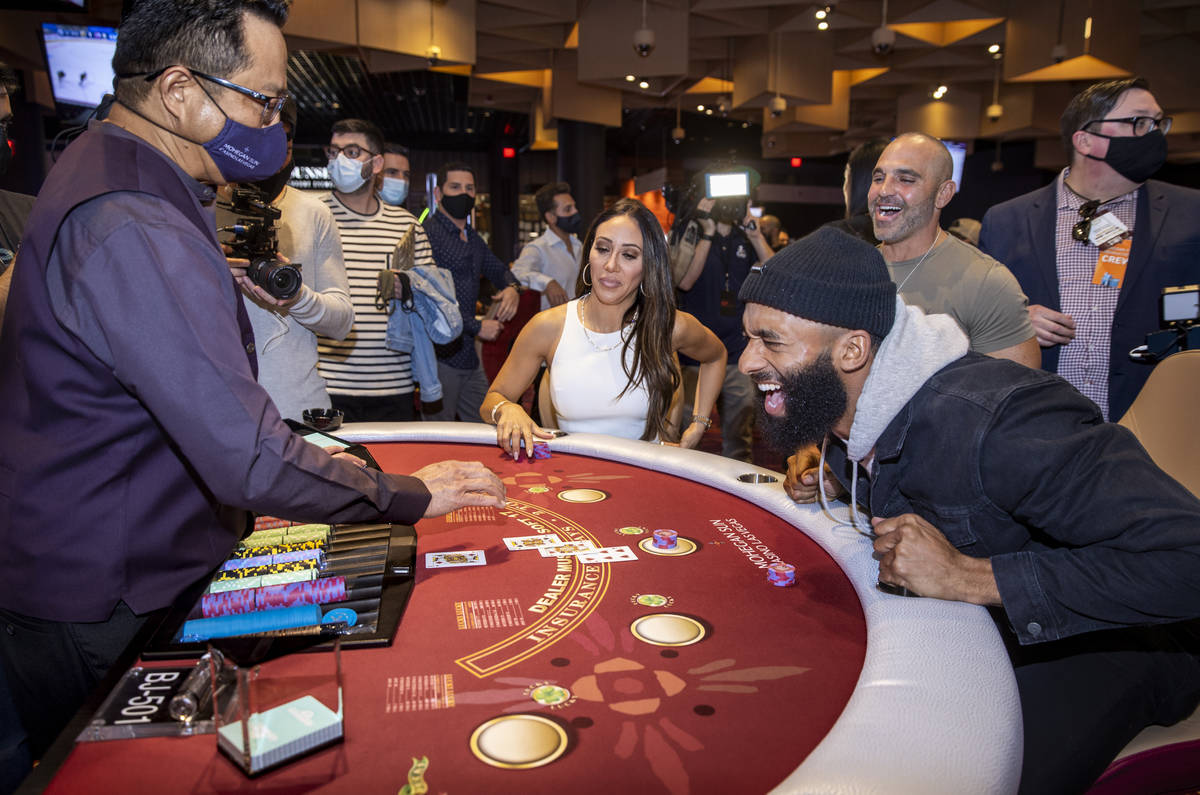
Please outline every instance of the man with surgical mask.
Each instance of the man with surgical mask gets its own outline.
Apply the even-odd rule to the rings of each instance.
[[[278,173],[286,160],[286,135],[277,118],[287,98],[286,0],[138,0],[121,24],[113,60],[116,100],[106,121],[94,123],[62,153],[43,184],[21,242],[0,351],[0,401],[9,424],[0,454],[0,661],[33,757],[38,759],[152,615],[172,605],[215,570],[249,528],[249,510],[306,522],[411,522],[471,504],[504,506],[504,485],[479,463],[440,462],[406,477],[354,466],[293,434],[256,378],[256,343],[235,280],[217,238],[210,209],[215,185],[258,181]]]
[[[1131,77],[1094,83],[1073,98],[1062,115],[1060,126],[1069,165],[1051,185],[993,207],[983,218],[979,248],[1011,269],[1029,300],[1029,313],[1041,349],[1043,369],[1058,373],[1098,405],[1106,419],[1117,420],[1127,411],[1152,369],[1128,358],[1129,351],[1144,342],[1146,333],[1158,330],[1161,289],[1200,282],[1200,191],[1148,179],[1165,163],[1170,122],[1142,77]]]
[[[401,173],[408,171],[407,156],[386,153],[383,135],[374,123],[359,119],[344,119],[333,124],[330,144],[325,148],[333,191],[322,197],[333,213],[342,241],[346,268],[355,315],[355,325],[344,341],[321,336],[318,349],[320,374],[324,378],[333,408],[343,410],[347,422],[406,421],[414,419],[414,384],[410,354],[386,348],[388,314],[375,299],[378,271],[393,267],[391,259],[397,243],[413,230],[414,265],[436,267],[427,235],[413,214],[401,206],[396,191],[398,178],[385,174],[388,158],[403,160]],[[376,193],[376,180],[382,173],[385,189],[396,203]],[[402,289],[401,280],[396,280],[396,290]]]
[[[410,192],[411,178],[411,169],[407,148],[399,144],[389,142],[384,145],[383,154],[384,163],[379,182],[378,191],[379,198],[387,205],[403,207]]]
[[[579,236],[583,229],[583,220],[572,197],[570,185],[563,181],[542,186],[535,194],[535,202],[542,219],[547,225],[545,232],[524,246],[512,267],[512,272],[524,286],[542,293],[541,306],[543,310],[567,302],[575,297],[575,288],[581,260],[581,244]]]

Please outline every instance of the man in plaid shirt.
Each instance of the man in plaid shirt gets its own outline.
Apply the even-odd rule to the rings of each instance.
[[[1061,133],[1070,164],[1051,185],[991,208],[984,218],[979,247],[1009,267],[1030,299],[1029,313],[1042,349],[1042,367],[1063,376],[1098,405],[1106,419],[1118,420],[1130,406],[1149,374],[1149,366],[1129,360],[1129,351],[1143,343],[1146,334],[1159,328],[1159,302],[1163,287],[1198,283],[1200,276],[1200,191],[1148,180],[1165,161],[1170,123],[1143,78],[1133,77],[1094,83],[1071,100],[1061,118]]]

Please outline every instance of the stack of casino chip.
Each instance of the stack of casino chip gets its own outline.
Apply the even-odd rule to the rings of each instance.
[[[534,443],[533,452],[533,459],[549,459],[551,455],[549,444],[542,442]]]
[[[778,587],[787,587],[795,584],[795,566],[786,563],[778,562],[768,566],[768,579],[771,584]]]
[[[343,601],[347,598],[346,578],[338,576],[303,582],[205,594],[201,601],[201,611],[204,618],[246,613],[260,610],[311,604],[326,604]]]
[[[657,529],[653,531],[653,547],[660,549],[676,549],[678,536],[676,531],[668,529]]]

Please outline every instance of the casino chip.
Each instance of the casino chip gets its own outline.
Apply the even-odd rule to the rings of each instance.
[[[656,529],[653,533],[653,543],[656,548],[661,549],[676,549],[678,536],[676,531],[668,529]]]
[[[565,688],[553,685],[543,685],[536,688],[530,693],[530,697],[536,702],[546,706],[551,706],[563,703],[570,699],[571,695],[570,691]]]
[[[794,585],[795,581],[795,567],[790,564],[780,562],[772,564],[768,567],[768,581],[773,585],[780,587],[786,587]]]
[[[547,459],[551,458],[551,453],[549,445],[543,442],[534,443],[533,454],[533,459]]]

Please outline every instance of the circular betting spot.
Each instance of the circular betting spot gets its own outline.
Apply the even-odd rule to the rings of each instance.
[[[593,719],[583,716],[579,716],[570,721],[571,726],[576,729],[584,729],[589,728],[594,725]]]
[[[715,712],[715,708],[709,705],[701,704],[694,707],[693,710],[697,715],[704,716],[712,716]]]
[[[560,657],[557,657],[550,660],[550,665],[557,667],[567,667],[570,663],[569,659]]]
[[[674,658],[678,657],[678,651],[671,649],[665,649],[660,653],[663,658]]]

